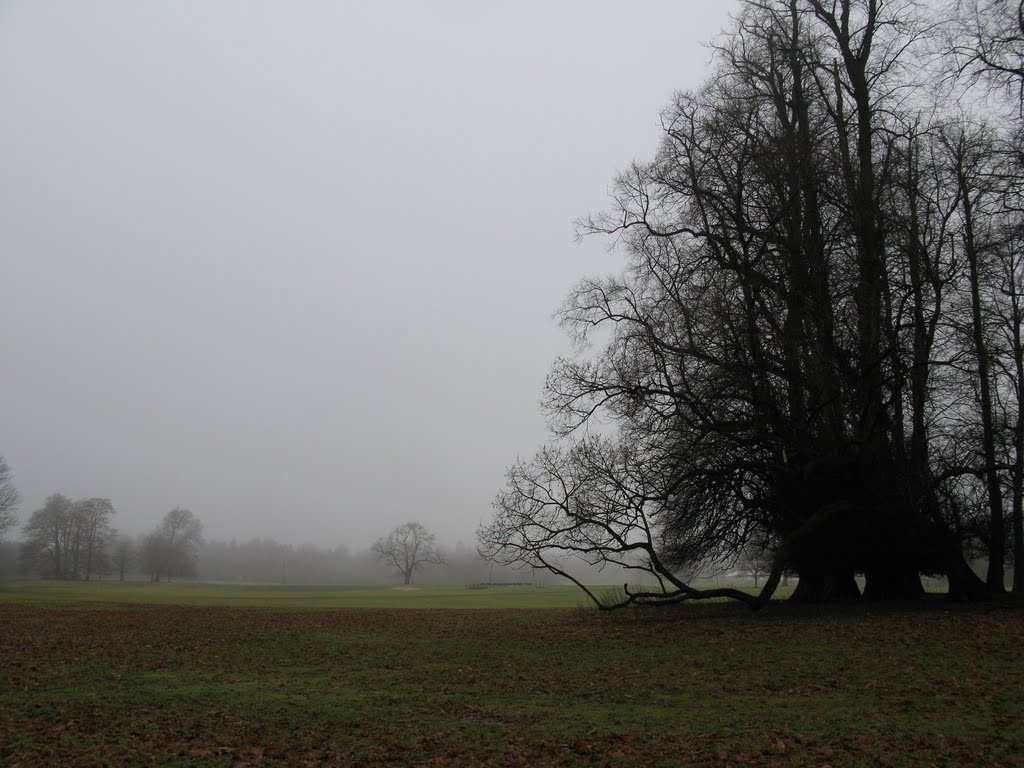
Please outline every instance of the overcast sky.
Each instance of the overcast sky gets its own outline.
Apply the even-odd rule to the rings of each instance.
[[[0,5],[0,322],[0,449],[15,473],[23,521],[52,493],[110,497],[117,510],[114,526],[132,535],[151,529],[172,506],[188,507],[203,521],[208,539],[272,537],[284,542],[363,548],[396,524],[417,518],[446,542],[470,545],[511,460],[533,453],[547,433],[536,403],[550,362],[571,347],[551,316],[580,277],[613,270],[621,260],[599,240],[575,245],[573,219],[604,207],[615,170],[651,155],[659,140],[658,115],[675,90],[696,87],[707,73],[708,42],[725,24],[735,4],[718,0],[507,2],[104,1],[37,2],[7,0]]]

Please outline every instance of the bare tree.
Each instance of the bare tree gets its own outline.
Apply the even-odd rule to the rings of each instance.
[[[75,577],[72,553],[74,548],[75,534],[74,518],[72,514],[73,502],[68,498],[60,494],[53,494],[47,498],[43,508],[33,512],[23,529],[25,539],[22,545],[22,561],[25,568],[38,571],[46,576],[59,579]]]
[[[679,487],[664,464],[676,459],[620,441],[591,437],[564,449],[551,447],[543,449],[529,462],[519,462],[507,471],[507,488],[496,498],[492,519],[477,530],[481,555],[499,564],[544,569],[576,583],[600,609],[612,609],[631,604],[665,604],[726,596],[757,606],[758,597],[729,588],[701,590],[690,585],[676,572],[680,566],[693,567],[695,560],[726,550],[729,545],[718,536],[727,536],[736,521],[713,518],[714,510],[705,518],[702,532],[687,528],[688,541],[665,542],[663,520],[678,502]],[[612,565],[637,575],[635,585],[624,584],[622,592],[596,592],[574,576],[567,566],[574,558],[601,569]]]
[[[199,547],[202,542],[202,523],[189,509],[175,508],[166,514],[156,530],[144,538],[140,551],[143,566],[149,571],[152,581],[169,580],[173,577],[193,576],[195,574]]]
[[[481,528],[481,549],[491,556],[563,569],[544,552],[650,569],[653,553],[669,575],[702,558],[730,559],[757,541],[772,541],[773,567],[760,599],[770,596],[784,571],[798,574],[797,600],[859,598],[858,574],[870,599],[922,596],[921,573],[945,573],[953,597],[983,599],[989,590],[966,565],[965,546],[992,556],[991,590],[1000,589],[1004,515],[1000,486],[1009,487],[1010,464],[998,454],[1011,438],[997,371],[1016,370],[1011,354],[996,346],[991,307],[999,264],[992,264],[1007,213],[1000,185],[1018,183],[1021,175],[957,161],[944,128],[954,104],[940,104],[924,40],[933,28],[914,0],[747,0],[729,35],[718,44],[714,70],[702,89],[678,95],[663,114],[665,138],[653,161],[635,164],[615,180],[612,210],[582,221],[581,234],[613,235],[629,260],[622,275],[586,280],[570,294],[560,318],[579,343],[577,355],[557,361],[545,387],[544,403],[560,444],[511,469],[491,525]],[[588,464],[598,456],[578,435],[595,423],[635,454],[629,461],[606,462],[596,479]],[[995,133],[985,157],[1014,154],[1011,132]],[[687,590],[654,567],[665,600]]]
[[[1013,569],[1013,592],[1024,592],[1024,243],[1021,228],[1016,226],[1008,235],[1003,246],[1004,255],[999,260],[1000,272],[997,293],[1000,300],[997,305],[999,339],[1007,353],[996,362],[1001,368],[1004,420],[1008,436],[1005,447],[1006,462],[1011,468],[1009,493],[1011,501]]]
[[[7,531],[17,525],[18,520],[16,509],[21,500],[20,495],[14,485],[12,471],[4,458],[0,455],[0,540]]]
[[[446,565],[445,555],[437,548],[435,535],[418,522],[410,522],[399,526],[386,536],[379,539],[371,546],[371,551],[379,562],[397,570],[402,577],[404,585],[410,584],[414,573],[426,564]]]
[[[966,265],[966,293],[969,297],[970,321],[963,323],[976,370],[974,381],[978,391],[976,409],[980,430],[981,455],[990,523],[986,532],[988,555],[987,585],[991,592],[1004,593],[1005,529],[1001,462],[997,462],[998,426],[996,422],[993,335],[989,329],[986,290],[987,276],[986,261],[999,252],[994,246],[1003,235],[999,230],[1000,218],[992,209],[998,210],[1002,197],[999,186],[991,182],[997,175],[998,154],[992,132],[983,128],[960,125],[943,139],[949,163],[956,179],[961,224],[959,234]]]
[[[114,513],[114,507],[109,499],[101,498],[90,498],[76,501],[72,509],[76,533],[75,572],[88,581],[93,575],[104,571],[109,561],[109,548],[116,532],[111,528],[109,520]]]
[[[692,553],[694,533],[702,534],[709,507],[718,521],[733,520],[733,531],[717,530],[713,539],[741,549],[750,533],[769,531],[780,541],[778,552],[801,576],[797,594],[807,600],[858,597],[854,574],[865,571],[871,595],[921,594],[915,559],[935,558],[912,550],[942,548],[922,523],[911,536],[899,518],[912,515],[917,502],[904,498],[903,443],[901,331],[894,294],[888,197],[892,194],[902,87],[899,81],[917,34],[910,2],[783,0],[747,3],[733,35],[720,46],[719,64],[704,90],[680,96],[665,114],[666,140],[655,161],[619,178],[615,211],[585,226],[585,231],[616,234],[633,253],[624,279],[575,293],[566,321],[585,334],[594,324],[614,327],[616,348],[603,363],[578,365],[554,379],[560,393],[555,408],[610,413],[618,424],[686,446],[676,507],[662,519],[664,541]],[[891,490],[864,483],[871,476],[891,477]]]
[[[1024,174],[1022,143],[1024,139],[1024,2],[1020,0],[954,0],[949,48],[954,71],[968,87],[980,83],[991,91],[1001,91],[1008,95],[1013,107],[1003,128],[1007,136],[1002,143],[1001,153],[1005,161],[996,175],[1004,194],[1003,210],[1015,219],[1004,228],[1005,238],[999,248],[996,268],[999,298],[995,302],[1002,321],[995,335],[1002,336],[1004,355],[993,354],[993,364],[1002,370],[1003,383],[1008,389],[1007,431],[1010,436],[1006,462],[1011,466],[1008,489],[1011,502],[1014,591],[1024,591],[1024,383],[1024,344],[1021,340],[1021,286],[1020,267],[1024,245],[1020,239]],[[988,193],[992,193],[990,176],[983,185]],[[991,565],[989,577],[995,578],[995,565]],[[993,530],[992,539],[1001,532]]]

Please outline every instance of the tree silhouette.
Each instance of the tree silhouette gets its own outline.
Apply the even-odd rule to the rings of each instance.
[[[730,34],[718,43],[712,77],[696,92],[679,94],[662,115],[665,137],[654,159],[618,175],[611,210],[581,221],[580,234],[614,236],[628,262],[622,275],[584,281],[569,295],[559,317],[583,352],[555,362],[543,398],[558,444],[511,468],[493,517],[479,532],[482,552],[504,562],[524,562],[562,572],[562,555],[635,567],[656,582],[657,590],[627,590],[623,602],[672,602],[720,594],[694,589],[675,574],[702,562],[734,559],[753,542],[771,542],[774,566],[759,597],[729,595],[757,605],[771,597],[784,571],[798,574],[797,600],[853,599],[862,595],[855,577],[862,574],[867,599],[922,596],[921,574],[944,574],[955,597],[977,599],[1002,588],[1002,487],[1009,486],[1011,419],[996,417],[1017,371],[1010,350],[994,341],[998,281],[1023,221],[1012,125],[977,126],[966,118],[947,119],[938,70],[930,69],[920,8],[908,0],[761,0],[746,2]],[[965,562],[964,547],[990,555],[988,589]],[[601,441],[578,436],[601,424]]]
[[[426,564],[446,564],[446,558],[436,545],[435,535],[418,522],[410,522],[398,526],[386,536],[379,539],[371,546],[371,551],[380,562],[396,569],[402,577],[405,585],[410,584],[414,573]]]

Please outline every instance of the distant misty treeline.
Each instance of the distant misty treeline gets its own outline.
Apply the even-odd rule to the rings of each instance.
[[[151,580],[195,577],[197,570],[199,546],[202,542],[202,523],[190,510],[177,508],[168,512],[153,531],[135,538],[119,534],[112,524],[115,508],[109,499],[96,497],[73,500],[57,492],[47,498],[43,507],[33,512],[21,529],[22,539],[18,548],[18,573],[48,578],[74,580],[90,580],[114,575],[122,581],[130,574],[144,573]]]
[[[20,541],[0,541],[0,578],[48,578],[78,580],[192,580],[255,583],[365,585],[401,582],[401,576],[381,562],[371,548],[352,550],[342,544],[332,547],[284,544],[264,538],[228,542],[203,540],[201,522],[189,509],[170,510],[153,531],[136,537],[121,534],[113,526],[115,508],[108,499],[95,498],[74,500],[56,493],[20,527]],[[424,563],[416,572],[416,582],[434,584],[517,583],[556,583],[551,574],[526,568],[503,567],[483,559],[474,548],[459,543],[452,547],[442,547],[444,564]],[[572,570],[588,583],[613,583],[626,581],[618,570],[598,572],[580,564]]]
[[[295,546],[259,538],[244,542],[229,542],[211,541],[200,546],[198,576],[201,580],[309,584],[339,584],[354,585],[398,583],[401,579],[394,569],[382,565],[370,549],[351,551],[343,545],[330,548],[307,545]],[[425,564],[416,573],[415,582],[434,584],[462,584],[496,581],[501,582],[536,581],[532,569],[518,570],[492,565],[480,557],[474,549],[459,543],[453,548],[444,548],[446,564]]]
[[[243,542],[206,541],[199,545],[193,570],[189,574],[174,573],[172,579],[250,583],[280,583],[300,585],[365,585],[399,583],[400,578],[394,571],[380,565],[370,549],[351,551],[344,546],[328,547],[283,544],[270,539],[258,538]],[[547,584],[559,582],[551,574],[524,569],[517,570],[493,565],[479,556],[473,548],[458,543],[454,548],[446,548],[447,565],[426,565],[416,575],[416,582],[430,584],[460,584],[525,582]],[[0,578],[53,577],[22,557],[23,542],[0,542]],[[118,566],[121,558],[111,557],[101,560],[99,570],[90,577],[94,580],[152,580],[152,574],[144,567],[145,561],[134,555],[129,555],[123,576]],[[617,572],[587,572],[584,567],[580,572],[587,583],[616,583],[627,580]],[[144,549],[145,537],[118,537],[119,555],[126,545],[138,553]]]

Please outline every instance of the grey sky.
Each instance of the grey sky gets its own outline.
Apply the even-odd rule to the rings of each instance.
[[[0,392],[0,448],[16,474],[23,520],[52,492],[112,498],[118,528],[133,534],[149,530],[171,506],[189,506],[203,521],[210,538],[269,536],[285,542],[364,547],[395,524],[418,518],[448,543],[471,542],[509,463],[543,442],[546,430],[536,404],[549,362],[569,346],[551,316],[576,280],[619,264],[600,241],[573,244],[573,219],[603,206],[614,172],[656,148],[659,111],[675,90],[700,84],[710,55],[702,45],[724,26],[734,3],[705,0],[623,2],[131,2],[8,2],[0,3],[0,319],[5,333]]]

